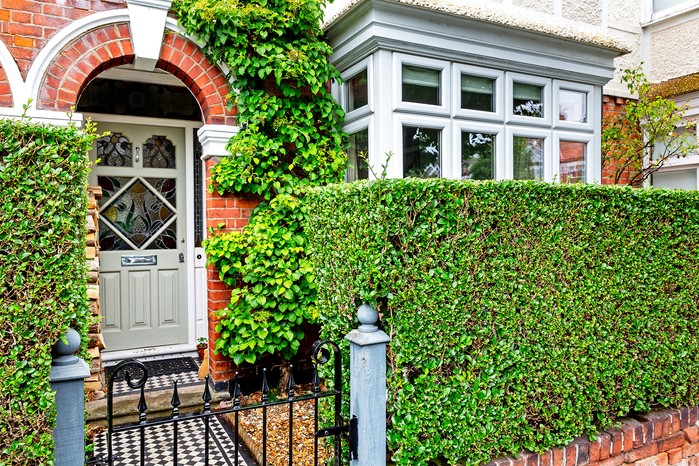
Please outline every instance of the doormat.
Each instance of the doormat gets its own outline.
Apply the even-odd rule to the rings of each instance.
[[[149,380],[156,377],[179,374],[191,372],[197,372],[199,368],[195,360],[191,357],[156,360],[143,362],[148,373]],[[141,378],[141,371],[132,366],[127,369],[132,380]],[[105,380],[108,380],[116,366],[113,366],[105,368]],[[126,371],[122,370],[115,378],[115,382],[125,381],[125,375]]]

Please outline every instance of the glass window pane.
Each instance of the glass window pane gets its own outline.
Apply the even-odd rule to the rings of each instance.
[[[583,142],[560,141],[559,152],[560,156],[559,167],[559,173],[560,181],[564,183],[570,183],[585,182],[586,164],[586,154],[587,144]]]
[[[659,188],[695,190],[697,189],[697,173],[695,168],[690,170],[683,170],[664,172],[657,172],[652,175],[652,183],[654,187]]]
[[[544,138],[513,137],[513,178],[521,180],[543,180],[544,158]]]
[[[534,117],[543,117],[543,100],[542,96],[543,92],[543,87],[538,85],[521,83],[514,82],[513,85],[513,114],[518,115]]]
[[[404,101],[435,105],[440,105],[440,80],[441,70],[431,69],[408,65],[402,65],[402,100]]]
[[[462,179],[481,180],[490,179],[494,179],[495,167],[495,134],[472,132],[462,132],[461,138],[462,142],[462,159],[461,163],[462,171],[461,175]]]
[[[411,126],[403,126],[403,177],[431,178],[437,178],[441,175],[440,164],[441,138],[441,130],[437,129]]]
[[[367,70],[365,69],[348,80],[347,85],[347,111],[349,112],[362,107],[368,104],[368,89]]]
[[[656,12],[666,9],[674,7],[683,3],[687,3],[687,0],[653,0],[653,11]]]
[[[495,98],[493,90],[495,80],[487,77],[474,76],[461,74],[461,108],[491,112],[495,111]]]
[[[368,166],[367,162],[368,158],[368,128],[349,135],[348,166],[345,178],[347,182],[351,182],[361,179],[368,179]]]
[[[587,93],[583,92],[573,91],[561,89],[559,93],[559,120],[586,123],[587,121]]]

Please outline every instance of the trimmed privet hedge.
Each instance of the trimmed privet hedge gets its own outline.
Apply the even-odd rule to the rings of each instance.
[[[407,179],[337,185],[313,190],[306,198],[309,219],[306,229],[311,243],[324,336],[339,342],[356,324],[356,306],[364,301],[380,307],[383,329],[390,334],[388,391],[389,445],[394,460],[401,465],[427,464],[429,460],[444,458],[450,463],[484,464],[497,456],[526,450],[541,451],[609,426],[615,418],[659,404],[666,406],[693,405],[699,401],[699,193],[526,182],[471,182]]]
[[[35,124],[25,120],[5,120],[0,122],[0,464],[53,464],[52,428],[55,417],[54,396],[49,383],[52,346],[71,325],[85,336],[90,317],[86,294],[86,266],[85,251],[87,200],[87,176],[89,165],[86,153],[93,139],[90,129],[80,131],[74,127],[54,127]]]

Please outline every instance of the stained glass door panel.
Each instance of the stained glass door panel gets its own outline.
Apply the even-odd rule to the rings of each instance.
[[[108,351],[187,343],[188,335],[186,265],[186,243],[185,142],[184,129],[122,124],[98,124],[98,130],[111,132],[97,140],[91,157],[99,162],[94,166],[91,182],[102,187],[102,196],[99,200],[100,288],[102,327]]]

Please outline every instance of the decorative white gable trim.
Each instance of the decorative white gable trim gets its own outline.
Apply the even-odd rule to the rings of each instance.
[[[128,10],[130,18],[130,27],[135,56],[134,68],[138,70],[153,71],[161,52],[163,34],[165,29],[167,14],[172,2],[171,0],[127,0]]]
[[[213,125],[204,125],[197,132],[202,148],[202,160],[207,160],[212,157],[228,156],[231,155],[226,148],[230,139],[237,134],[239,130],[239,126]]]

